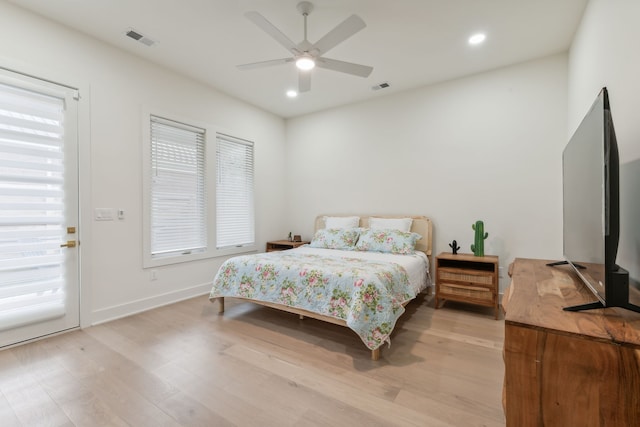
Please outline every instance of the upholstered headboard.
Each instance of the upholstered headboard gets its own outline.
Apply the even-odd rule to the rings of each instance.
[[[432,254],[432,223],[430,219],[425,216],[399,215],[360,215],[356,214],[346,215],[331,215],[330,214],[317,216],[315,222],[314,232],[325,227],[325,217],[343,217],[356,216],[360,217],[359,226],[366,228],[369,226],[369,217],[382,218],[411,218],[413,219],[410,231],[420,234],[423,237],[416,243],[416,249],[424,252],[430,259]]]

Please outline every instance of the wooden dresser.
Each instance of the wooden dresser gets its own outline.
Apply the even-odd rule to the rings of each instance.
[[[516,259],[512,269],[512,283],[506,291],[502,302],[505,312],[505,340],[504,347],[505,377],[503,403],[508,426],[518,427],[535,426],[640,426],[640,314],[617,308],[600,309],[580,312],[563,312],[562,307],[594,301],[595,297],[581,284],[569,266],[548,267],[545,260]],[[632,289],[630,300],[637,305],[640,301],[638,290]]]

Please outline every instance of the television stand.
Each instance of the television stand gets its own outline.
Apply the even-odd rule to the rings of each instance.
[[[563,265],[569,265],[569,263],[570,262],[562,260],[564,261],[559,261],[548,263],[545,265],[552,267]],[[573,264],[576,268],[583,269],[585,269],[585,267],[579,264]]]
[[[571,306],[567,307],[563,307],[564,312],[565,311],[582,311],[586,310],[597,309],[606,308],[604,304],[603,305],[600,301],[596,301],[596,302],[589,303]]]
[[[573,312],[597,309],[610,308],[617,307],[640,313],[640,307],[629,302],[629,276],[628,271],[616,265],[615,270],[607,275],[607,287],[605,290],[605,296],[604,300],[599,296],[588,286],[593,293],[598,297],[599,301],[571,306],[563,307],[563,311],[569,311]],[[568,261],[558,261],[545,264],[548,266],[570,265]],[[577,264],[573,264],[579,269],[585,269],[585,267]]]
[[[640,313],[640,306],[632,304],[633,303],[627,303],[622,305],[616,306],[617,307],[623,308],[629,310]]]
[[[566,307],[562,307],[564,311],[583,311],[587,310],[617,307],[629,310],[640,313],[640,306],[629,303],[617,305],[605,305],[599,301],[596,302]]]
[[[505,336],[504,341],[505,387],[503,395],[507,427],[552,426],[637,426],[640,419],[640,315],[631,311],[621,310],[613,315],[605,310],[573,313],[561,310],[563,306],[569,306],[591,301],[592,295],[573,271],[565,268],[552,269],[545,266],[546,260],[518,259],[513,263],[510,287],[505,290],[502,306],[505,311]],[[640,291],[631,287],[628,299],[640,305]]]

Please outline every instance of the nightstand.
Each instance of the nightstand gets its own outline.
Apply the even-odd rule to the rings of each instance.
[[[266,243],[266,252],[279,251],[295,248],[310,243],[307,241],[303,241],[299,242],[284,240],[277,240],[275,241],[270,241]]]
[[[439,308],[439,300],[450,300],[486,306],[494,307],[496,321],[499,315],[498,288],[499,260],[497,256],[475,256],[471,254],[461,254],[441,253],[436,258],[436,284],[435,307]]]

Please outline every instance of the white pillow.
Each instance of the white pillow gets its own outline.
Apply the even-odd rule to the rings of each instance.
[[[412,218],[381,218],[371,217],[369,220],[369,229],[387,229],[396,230],[404,232],[409,232],[411,228],[412,224]]]
[[[325,219],[325,228],[330,229],[355,228],[359,227],[359,222],[360,218],[358,216],[342,217],[330,217],[326,216]]]

